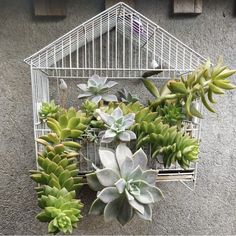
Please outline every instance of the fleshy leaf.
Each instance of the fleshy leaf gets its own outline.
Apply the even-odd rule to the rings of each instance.
[[[99,191],[103,189],[104,188],[100,183],[95,173],[90,173],[86,175],[87,182],[90,188],[95,191]]]
[[[138,212],[135,213],[141,218],[141,219],[151,221],[152,219],[152,209],[150,205],[145,205],[144,208],[144,212],[145,213],[141,214]]]
[[[106,206],[104,210],[104,218],[105,222],[108,222],[117,218],[117,216],[119,213],[119,199],[118,199],[116,200],[115,200],[111,202],[109,202]]]
[[[102,165],[106,168],[107,168],[111,169],[118,173],[119,169],[118,164],[116,160],[115,154],[112,149],[104,148],[100,147],[99,150],[99,154]]]
[[[101,184],[106,187],[109,186],[114,186],[114,183],[118,181],[120,178],[116,172],[115,174],[115,171],[111,169],[107,168],[105,169],[97,170],[96,173],[98,179]]]
[[[141,178],[148,183],[152,185],[155,185],[158,172],[157,170],[147,170],[142,173],[142,177]]]
[[[111,94],[103,94],[102,97],[103,100],[107,102],[117,102],[118,100],[116,96]]]
[[[126,156],[131,158],[132,157],[132,153],[130,149],[127,147],[125,143],[121,143],[117,146],[116,151],[116,155],[119,166],[121,168],[122,165],[124,161]]]
[[[103,98],[101,97],[103,96],[99,95],[94,97],[90,100],[96,104]]]
[[[130,136],[128,132],[124,131],[125,132],[121,132],[119,135],[119,139],[124,142],[129,142],[130,140]]]
[[[134,164],[134,168],[139,165],[143,170],[145,170],[147,165],[147,157],[143,150],[141,149],[140,149],[134,153],[133,158]]]
[[[106,187],[108,188],[104,188],[101,192],[99,192],[97,196],[102,202],[107,203],[111,202],[120,197],[120,193],[119,195],[118,191],[116,187]]]
[[[126,181],[122,178],[116,182],[115,185],[117,189],[120,194],[124,192],[126,185]]]
[[[103,214],[104,209],[106,205],[106,204],[101,201],[101,200],[97,198],[92,204],[92,205],[89,211],[89,214],[95,215],[99,215]]]

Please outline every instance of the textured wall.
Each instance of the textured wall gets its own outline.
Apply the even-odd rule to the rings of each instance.
[[[32,121],[31,94],[31,88],[29,76],[29,69],[22,60],[69,30],[103,10],[104,6],[103,0],[93,0],[68,1],[68,13],[66,19],[37,19],[32,16],[31,0],[0,0],[0,135],[0,234],[42,234],[46,232],[46,225],[38,222],[34,217],[39,210],[36,205],[36,196],[33,189],[34,184],[29,177],[28,170],[35,167]],[[218,234],[236,234],[236,103],[236,92],[228,92],[219,102],[217,106],[218,116],[206,112],[202,132],[201,150],[197,186],[195,192],[188,191],[183,185],[176,183],[160,185],[166,197],[164,201],[154,207],[153,223],[142,222],[136,219],[123,228],[116,223],[104,224],[102,217],[95,217],[87,216],[88,209],[84,208],[84,217],[75,233],[80,234]],[[204,10],[202,14],[196,17],[170,17],[170,2],[165,0],[137,0],[136,9],[148,17],[203,55],[215,58],[221,53],[224,57],[226,63],[235,68],[236,64],[236,20],[233,16],[234,0],[210,0],[204,1]],[[91,195],[84,191],[82,198],[84,202],[91,203],[92,199]]]

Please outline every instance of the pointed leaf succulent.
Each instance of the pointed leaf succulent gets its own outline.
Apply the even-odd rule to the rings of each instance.
[[[113,81],[108,81],[107,83],[107,78],[105,77],[99,77],[98,75],[94,75],[88,80],[87,84],[77,84],[78,88],[84,92],[78,96],[79,99],[84,98],[92,97],[91,101],[97,104],[99,102],[102,100],[107,101],[105,102],[117,101],[117,97],[116,96],[111,94],[107,94],[107,93],[113,86],[117,85],[117,83]]]

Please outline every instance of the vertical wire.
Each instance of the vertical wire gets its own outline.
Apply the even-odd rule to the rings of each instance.
[[[110,42],[110,34],[109,29],[110,25],[109,18],[110,16],[108,11],[107,15],[108,13],[107,18],[108,16],[107,32],[107,68],[110,68],[110,64],[109,66],[110,62],[110,54],[109,56],[110,51],[110,47],[109,42],[110,44],[109,40]],[[108,76],[108,70],[106,70],[106,76]]]
[[[100,19],[100,68],[102,68],[102,16]],[[102,74],[101,69],[100,71],[100,77]]]
[[[78,78],[79,66],[79,31],[77,31],[76,36],[76,62],[77,72],[77,76]]]
[[[149,32],[149,25],[147,22],[147,27],[146,40],[147,44],[146,42],[146,69],[148,69],[148,54],[149,40],[149,36],[148,38]]]
[[[123,64],[123,69],[125,69],[125,7],[123,10],[123,61],[122,66]],[[126,70],[123,70],[123,78],[124,76],[124,71]]]
[[[130,26],[131,34],[130,49],[130,68],[132,71],[132,61],[133,63],[132,58],[133,60],[132,56],[133,57],[132,53],[133,55],[133,47],[132,49],[133,45],[133,42],[132,44],[133,38],[133,14],[131,14],[131,28]],[[129,75],[130,77],[130,72]]]
[[[93,20],[92,29],[92,67],[95,68],[95,53],[94,38],[94,22]]]

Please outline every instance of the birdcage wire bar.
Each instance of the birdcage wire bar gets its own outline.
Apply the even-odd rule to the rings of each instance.
[[[49,131],[45,125],[40,122],[38,112],[42,102],[48,102],[53,98],[51,92],[54,89],[59,97],[59,78],[77,80],[87,79],[94,74],[117,80],[139,80],[148,71],[156,71],[157,73],[150,78],[156,80],[168,80],[176,76],[189,73],[206,61],[206,59],[150,20],[124,3],[121,2],[104,11],[80,25],[42,49],[24,60],[31,68],[32,93],[35,139]],[[172,166],[168,170],[161,166],[155,166],[160,170],[159,177],[159,181],[196,181],[197,164],[193,164],[188,170],[184,171],[178,166]],[[200,141],[200,120],[198,118],[190,129],[192,135]],[[93,151],[95,157],[90,153],[91,159],[96,162],[98,157],[96,151]],[[83,172],[92,171],[87,158],[87,165]],[[157,68],[151,67],[154,59],[158,64]],[[92,144],[94,150],[96,149],[98,144]],[[40,148],[36,143],[36,153]],[[83,153],[88,153],[85,149]]]

